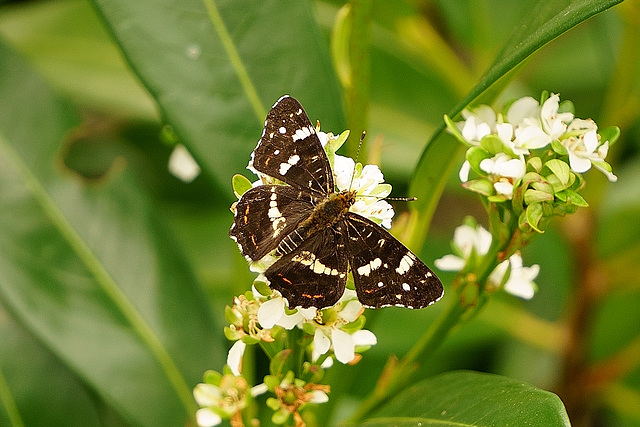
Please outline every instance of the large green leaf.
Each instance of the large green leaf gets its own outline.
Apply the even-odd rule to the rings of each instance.
[[[282,95],[287,93],[298,98],[305,107],[312,120],[322,118],[324,128],[340,132],[344,127],[340,96],[325,41],[316,25],[309,1],[196,0],[164,1],[93,0],[135,71],[156,100],[167,121],[207,171],[221,181],[231,194],[230,180],[233,174],[244,170],[252,150],[259,137],[268,108]]]
[[[457,117],[466,106],[478,103],[490,103],[510,81],[517,71],[535,52],[555,38],[596,14],[601,12],[621,2],[623,0],[567,0],[551,2],[546,0],[541,0],[534,10],[529,11],[521,26],[517,27],[505,46],[498,55],[493,64],[472,90],[448,115],[452,117]],[[445,184],[453,168],[460,163],[463,147],[458,142],[444,135],[444,123],[433,135],[423,153],[415,172],[409,193],[417,197],[418,201],[410,206],[413,210],[411,229],[412,233],[410,244],[415,247],[420,246],[425,239],[432,216]]]
[[[368,419],[357,425],[366,426],[458,426],[538,426],[543,427],[570,426],[569,420],[561,400],[554,394],[516,380],[495,375],[465,371],[453,371],[419,382],[398,395]]]
[[[127,421],[136,425],[180,425],[193,414],[196,406],[190,391],[205,369],[219,365],[222,360],[221,348],[215,334],[216,329],[199,288],[179,249],[136,182],[125,172],[100,186],[87,187],[63,171],[57,154],[64,137],[76,121],[36,75],[12,52],[0,44],[0,155],[0,301],[19,322]]]

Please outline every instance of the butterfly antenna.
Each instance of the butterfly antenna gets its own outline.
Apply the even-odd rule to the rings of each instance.
[[[356,169],[355,165],[357,164],[359,156],[360,151],[364,140],[366,136],[366,131],[363,130],[359,143],[356,154],[354,168],[351,178],[350,183],[348,188],[351,189],[352,185],[355,175]]]

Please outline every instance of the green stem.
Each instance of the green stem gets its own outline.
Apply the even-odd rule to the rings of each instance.
[[[345,87],[345,98],[347,121],[348,127],[351,131],[349,138],[348,150],[351,157],[356,157],[359,139],[362,133],[366,129],[368,121],[368,113],[370,94],[370,60],[369,56],[370,40],[370,30],[371,0],[354,0],[350,1],[351,9],[351,30],[349,42],[349,62],[351,74],[350,79],[351,84]],[[366,156],[361,153],[361,162],[366,163]]]

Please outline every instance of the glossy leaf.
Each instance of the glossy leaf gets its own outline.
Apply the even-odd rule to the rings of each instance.
[[[124,419],[135,425],[179,425],[192,417],[196,406],[190,391],[206,369],[219,363],[223,358],[215,333],[216,328],[202,294],[179,249],[136,182],[126,172],[99,187],[84,186],[63,169],[57,153],[67,133],[78,121],[21,59],[0,44],[0,68],[3,72],[0,88],[0,208],[0,270],[4,274],[0,286],[0,301],[21,324]]]
[[[540,1],[535,9],[527,13],[528,19],[522,21],[522,25],[516,28],[508,43],[498,55],[489,69],[467,96],[447,115],[455,120],[466,106],[481,103],[491,103],[507,84],[519,69],[535,52],[555,38],[596,14],[601,12],[621,2],[623,0],[585,0],[571,1],[566,0],[558,2]],[[444,135],[445,126],[443,124],[433,135],[423,153],[415,172],[409,193],[417,197],[418,201],[411,206],[413,210],[411,229],[411,246],[420,246],[426,236],[431,218],[449,175],[455,167],[459,165],[464,147],[456,141]]]
[[[417,426],[492,426],[521,425],[546,427],[569,426],[569,420],[561,400],[554,394],[510,378],[489,374],[465,371],[453,371],[419,382],[398,395],[359,426]]]
[[[245,169],[249,156],[259,137],[268,109],[282,95],[289,94],[299,99],[312,120],[321,119],[324,129],[338,131],[344,128],[340,97],[327,46],[316,24],[308,1],[291,0],[276,2],[256,2],[249,0],[184,0],[179,3],[154,1],[93,0],[131,65],[157,102],[165,118],[185,145],[207,172],[215,177],[232,196],[229,183],[233,174]]]

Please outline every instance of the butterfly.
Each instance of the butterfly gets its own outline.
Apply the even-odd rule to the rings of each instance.
[[[261,138],[251,157],[249,168],[283,182],[283,185],[260,185],[245,192],[236,204],[234,221],[229,234],[249,261],[256,261],[273,252],[279,257],[264,273],[271,288],[279,291],[288,302],[289,307],[311,307],[322,308],[334,305],[344,293],[350,266],[358,299],[364,306],[377,308],[391,305],[412,308],[423,308],[443,297],[443,287],[436,275],[413,253],[380,226],[367,218],[348,210],[356,202],[356,190],[336,192],[330,163],[314,127],[299,102],[286,94],[276,102],[268,113]]]

